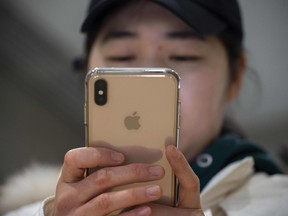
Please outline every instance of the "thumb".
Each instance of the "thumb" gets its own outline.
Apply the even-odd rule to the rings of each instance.
[[[190,208],[197,209],[201,208],[200,199],[200,184],[198,176],[196,175],[190,166],[182,152],[179,151],[175,146],[171,145],[170,145],[166,147],[166,156],[180,184],[179,193],[178,207],[186,208]]]

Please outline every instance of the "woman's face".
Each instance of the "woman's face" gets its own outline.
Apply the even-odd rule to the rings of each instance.
[[[228,59],[224,48],[221,42],[215,37],[207,37],[203,38],[197,37],[189,26],[170,12],[157,4],[147,1],[135,2],[122,9],[106,19],[92,47],[88,61],[89,70],[95,67],[164,67],[173,69],[178,72],[181,78],[181,88],[180,92],[181,106],[180,142],[179,147],[184,153],[188,159],[194,158],[213,139],[218,135],[221,128],[225,106],[231,98],[229,95],[232,88],[229,82]]]

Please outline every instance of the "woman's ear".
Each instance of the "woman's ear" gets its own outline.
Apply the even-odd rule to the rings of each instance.
[[[241,89],[245,73],[247,65],[247,59],[246,54],[247,53],[243,52],[242,53],[236,64],[234,74],[235,72],[235,78],[231,81],[228,93],[227,102],[230,102],[235,99],[238,95]]]

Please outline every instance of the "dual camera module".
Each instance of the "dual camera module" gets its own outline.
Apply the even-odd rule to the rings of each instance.
[[[107,83],[104,79],[100,79],[95,82],[94,90],[95,92],[94,96],[95,94],[95,103],[100,106],[102,106],[106,104],[107,102]]]

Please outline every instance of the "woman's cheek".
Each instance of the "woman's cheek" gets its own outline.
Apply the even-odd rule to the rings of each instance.
[[[216,77],[210,76],[206,77],[204,74],[192,75],[188,76],[184,76],[181,80],[181,88],[180,92],[181,106],[181,123],[180,128],[181,134],[180,141],[182,140],[181,144],[186,146],[192,143],[195,145],[199,145],[199,150],[201,145],[205,145],[217,134],[220,129],[221,125],[221,119],[223,115],[222,108],[222,100],[219,95],[223,94],[222,88],[219,84]]]

